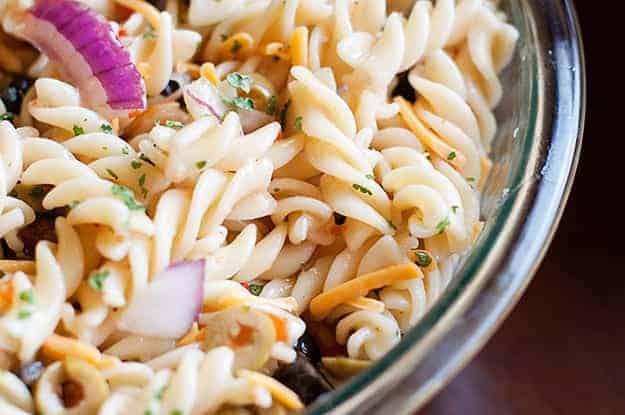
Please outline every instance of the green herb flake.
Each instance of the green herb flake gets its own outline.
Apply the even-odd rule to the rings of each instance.
[[[183,412],[180,410],[179,409],[175,409],[170,412],[170,415],[183,415]]]
[[[27,319],[32,316],[32,312],[27,310],[20,310],[17,314],[18,319],[22,320]]]
[[[129,153],[129,148],[127,146],[123,146],[121,150],[122,154],[124,155],[128,155]]]
[[[29,304],[34,304],[35,300],[34,293],[32,289],[28,289],[30,290],[25,290],[19,293],[19,298],[20,300]]]
[[[195,163],[196,168],[200,170],[204,168],[207,164],[207,162],[206,160],[202,160]]]
[[[100,128],[103,132],[107,134],[111,134],[113,133],[113,129],[111,125],[105,124],[101,124]]]
[[[476,181],[477,180],[473,177],[468,177],[467,176],[466,181],[471,183]]]
[[[227,81],[233,88],[242,90],[246,94],[250,92],[251,88],[252,80],[249,76],[241,74],[238,72],[233,72],[228,74],[226,78]]]
[[[29,196],[35,198],[40,198],[44,196],[45,194],[45,190],[43,186],[41,185],[36,185],[32,187],[28,193]]]
[[[155,39],[158,37],[156,32],[155,32],[153,28],[149,27],[143,34],[143,38],[146,39]]]
[[[4,112],[1,116],[0,114],[0,120],[5,121],[9,121],[13,120],[13,119],[15,115],[13,113],[6,111],[8,112]]]
[[[259,296],[263,288],[263,285],[257,284],[251,284],[250,283],[249,288],[250,293],[256,296]]]
[[[155,163],[146,156],[142,153],[140,154],[139,155],[139,159],[153,166],[155,166]]]
[[[145,210],[145,207],[137,202],[134,196],[132,191],[128,188],[124,186],[120,185],[114,185],[111,190],[112,194],[124,202],[127,207],[131,210]]]
[[[457,156],[456,152],[453,151],[449,153],[447,157],[447,160],[452,161],[450,160],[454,160]]]
[[[359,184],[354,183],[352,186],[354,189],[364,194],[371,195],[373,195],[373,193],[367,188]]]
[[[160,400],[162,400],[163,397],[166,389],[166,387],[164,386],[159,389],[159,390],[155,395],[155,399]]]
[[[136,170],[142,167],[142,163],[140,161],[136,160],[132,160],[131,163],[130,162],[132,168]]]
[[[146,174],[145,173],[141,175],[138,180],[139,185],[142,187],[145,185],[146,178]]]
[[[101,271],[97,271],[91,274],[91,275],[88,279],[88,285],[92,288],[97,291],[102,291],[104,282],[110,275],[110,271],[105,269]]]
[[[286,123],[286,119],[288,114],[288,110],[291,104],[291,100],[289,99],[284,105],[280,113],[280,122],[283,127],[284,127]]]
[[[221,33],[220,36],[221,41],[224,42],[229,38],[229,34],[225,33]]]
[[[120,179],[119,178],[117,174],[112,170],[108,168],[107,167],[106,171],[109,175],[110,176],[116,180]]]
[[[76,200],[73,201],[68,204],[68,207],[70,210],[73,209],[80,204],[80,201]]]
[[[242,46],[241,42],[237,39],[235,39],[230,49],[230,51],[232,54],[236,54],[242,47]]]
[[[73,132],[74,136],[78,136],[83,134],[85,133],[85,129],[78,125],[73,125]]]
[[[297,131],[302,131],[303,117],[301,116],[297,116],[295,119],[295,121],[294,126]]]
[[[394,230],[397,230],[397,227],[393,224],[391,220],[387,220],[388,225]]]
[[[375,176],[372,174],[366,174],[365,177],[370,180],[375,180]]]
[[[183,128],[184,126],[184,124],[183,123],[178,121],[166,120],[165,122],[165,126],[170,128],[178,130]]]
[[[437,224],[435,229],[437,234],[442,234],[449,225],[450,223],[449,217],[447,217],[441,221]]]
[[[254,102],[251,98],[247,97],[236,97],[232,99],[222,98],[223,102],[233,110],[236,111],[239,109],[248,110],[254,110],[255,108]]]
[[[415,253],[416,260],[415,261],[416,264],[422,267],[426,267],[430,265],[432,262],[432,258],[427,252],[419,251]]]
[[[273,116],[276,112],[277,108],[277,97],[274,95],[272,95],[267,102],[266,109],[266,113]]]
[[[108,151],[108,146],[103,146],[101,147],[104,151]]]
[[[452,211],[455,215],[456,214],[459,207],[460,206],[454,205],[452,206],[451,207]]]
[[[334,221],[337,226],[341,226],[341,225],[345,224],[346,220],[346,216],[343,215],[337,212],[334,212],[333,217],[334,215]]]
[[[281,191],[281,189],[279,188],[273,188],[272,191],[273,193],[277,193]]]

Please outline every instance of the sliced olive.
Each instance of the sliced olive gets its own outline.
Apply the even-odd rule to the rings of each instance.
[[[34,362],[27,364],[20,369],[20,373],[19,375],[21,380],[27,385],[33,385],[39,378],[43,372],[44,366],[42,362],[38,361],[34,361]]]
[[[319,348],[311,334],[307,330],[298,340],[296,345],[296,349],[300,352],[311,362],[316,365],[320,362],[321,358],[321,354]]]
[[[24,245],[23,253],[30,258],[34,257],[35,247],[40,240],[45,240],[57,243],[57,237],[55,229],[55,221],[56,217],[54,215],[46,214],[37,214],[35,221],[28,225],[22,228],[18,232],[18,236]]]
[[[227,346],[233,349],[235,356],[234,370],[245,369],[256,370],[264,366],[269,359],[272,346],[276,341],[276,330],[271,318],[264,313],[243,305],[228,308],[212,314],[202,331],[202,347],[206,351],[219,346]]]
[[[322,366],[332,375],[339,379],[345,379],[354,376],[371,365],[370,361],[354,359],[345,357],[322,357]]]
[[[178,90],[179,90],[180,86],[177,81],[173,80],[169,80],[169,81],[166,87],[161,91],[161,95],[165,97],[169,97],[170,96]]]
[[[32,79],[22,76],[17,75],[8,83],[1,92],[0,96],[8,112],[15,114],[19,114],[21,109],[22,101],[25,94],[33,83]]]
[[[292,364],[282,365],[274,372],[273,377],[295,392],[305,404],[309,404],[323,394],[332,390],[332,386],[323,375],[300,351],[296,360]]]

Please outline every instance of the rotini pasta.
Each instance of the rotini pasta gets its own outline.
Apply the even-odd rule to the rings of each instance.
[[[12,98],[0,103],[0,414],[200,415],[232,413],[275,414],[301,410],[311,399],[283,374],[285,367],[298,367],[307,352],[302,343],[311,337],[323,355],[370,362],[384,356],[424,315],[448,285],[460,258],[468,252],[481,230],[479,194],[490,169],[488,150],[497,127],[493,112],[503,93],[498,73],[510,62],[519,34],[491,0],[386,1],[380,0],[167,0],[13,0],[0,2],[0,86],[11,88]],[[307,362],[315,376],[322,378],[316,367]]]

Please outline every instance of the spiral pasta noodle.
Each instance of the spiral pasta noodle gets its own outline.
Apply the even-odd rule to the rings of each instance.
[[[0,107],[0,414],[196,415],[225,414],[234,409],[253,414],[296,412],[304,407],[302,384],[284,374],[308,360],[306,341],[310,337],[324,358],[338,355],[358,365],[383,357],[427,312],[448,287],[461,258],[468,253],[481,232],[480,193],[492,165],[487,155],[498,126],[493,112],[504,92],[499,76],[514,55],[518,33],[492,0],[385,1],[381,0],[167,0],[11,0],[0,4],[0,84],[10,93]],[[316,368],[323,360],[306,369],[327,384]]]

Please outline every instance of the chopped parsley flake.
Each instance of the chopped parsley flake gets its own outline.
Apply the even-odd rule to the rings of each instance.
[[[255,108],[254,102],[251,98],[247,97],[236,97],[232,99],[222,98],[223,102],[231,108],[232,110],[237,111],[238,109],[249,110],[254,110]]]
[[[176,409],[171,411],[170,415],[183,415],[182,411],[178,409]]]
[[[101,148],[105,151],[109,150],[108,149],[108,146],[102,146]]]
[[[387,220],[387,222],[389,225],[393,230],[397,230],[397,227],[391,222],[393,221]]]
[[[449,153],[447,157],[447,160],[452,161],[450,160],[454,160],[457,156],[457,154],[453,151]]]
[[[230,51],[232,54],[236,54],[242,47],[242,46],[241,42],[237,39],[235,39],[230,49]]]
[[[121,150],[122,154],[127,155],[129,154],[129,148],[127,146],[123,146]]]
[[[165,386],[164,386],[159,389],[159,390],[155,395],[155,399],[160,400],[162,400],[163,396],[165,392],[166,388]]]
[[[208,161],[203,160],[195,163],[196,168],[200,170],[204,168],[206,166],[207,162]]]
[[[375,180],[375,176],[372,174],[366,174],[365,177],[370,180]]]
[[[84,134],[85,132],[83,128],[81,126],[77,125],[73,125],[73,132],[74,136],[78,136]]]
[[[140,155],[139,153],[139,159],[153,166],[155,166],[155,163],[148,158],[145,154],[141,153]]]
[[[146,178],[146,174],[144,174],[146,173],[142,174],[138,180],[138,182],[140,186],[144,186]]]
[[[106,171],[111,177],[117,180],[118,179],[119,179],[118,175],[112,170],[108,168],[107,167]]]
[[[154,30],[153,28],[148,28],[143,34],[143,38],[146,39],[153,39],[157,38],[157,34]]]
[[[415,263],[420,266],[422,267],[426,267],[430,265],[432,261],[432,258],[427,252],[419,251],[415,253],[416,258]]]
[[[297,116],[295,120],[294,126],[297,131],[302,131],[303,117],[301,116]]]
[[[112,134],[113,130],[112,126],[107,124],[101,124],[101,126],[100,127],[103,132],[108,134]]]
[[[31,289],[20,292],[19,299],[29,304],[34,304],[35,300],[34,295],[34,293],[32,289]]]
[[[23,320],[29,318],[32,314],[30,311],[26,310],[20,310],[17,314],[18,319]]]
[[[476,179],[473,177],[467,177],[466,180],[468,182],[475,182]]]
[[[352,185],[353,188],[364,194],[370,195],[374,195],[373,194],[369,189],[356,183]]]
[[[442,234],[449,225],[450,223],[449,217],[447,217],[441,221],[436,225],[436,229],[435,229],[437,234]]]
[[[0,120],[6,121],[10,121],[14,118],[14,114],[10,112],[5,112],[1,115],[0,116]]]
[[[243,75],[238,72],[234,72],[227,75],[226,80],[233,88],[242,90],[246,94],[250,92],[251,88],[252,81],[250,77],[246,75]]]
[[[110,276],[110,271],[105,269],[101,271],[97,271],[91,274],[91,275],[88,279],[88,285],[92,288],[97,291],[101,291],[103,287],[104,281]]]
[[[457,211],[459,207],[460,206],[454,205],[452,207],[451,205],[452,212],[455,214]]]
[[[259,296],[263,288],[263,285],[257,284],[251,284],[250,283],[249,288],[250,293],[256,296]]]
[[[120,185],[114,185],[111,190],[113,195],[122,200],[125,204],[130,210],[145,210],[145,207],[137,202],[134,196],[132,191],[128,188],[124,186]]]
[[[283,127],[286,123],[286,120],[288,112],[288,110],[291,104],[291,100],[289,99],[284,105],[280,113],[280,122]]]
[[[346,216],[336,212],[334,212],[334,220],[335,224],[339,226],[343,225],[346,221]]]
[[[132,160],[131,163],[131,167],[136,170],[142,167],[142,163],[140,161],[136,160]]]
[[[221,33],[220,36],[221,41],[224,42],[229,38],[229,35],[226,33]]]
[[[165,122],[165,126],[170,128],[177,129],[177,130],[182,128],[184,127],[183,123],[178,121],[166,120]]]
[[[276,113],[277,105],[277,97],[273,94],[269,99],[267,103],[266,109],[266,113],[269,115],[273,115]]]

